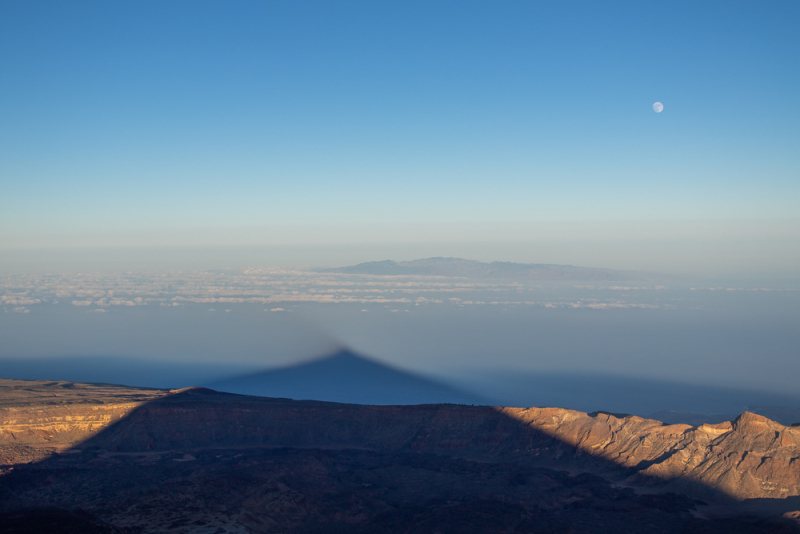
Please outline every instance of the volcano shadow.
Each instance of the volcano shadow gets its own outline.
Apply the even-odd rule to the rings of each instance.
[[[251,532],[340,532],[555,532],[572,530],[590,532],[779,532],[767,524],[725,520],[708,521],[695,517],[699,497],[722,505],[736,504],[728,495],[690,479],[676,481],[688,497],[673,493],[659,494],[657,486],[640,495],[618,484],[636,471],[587,453],[492,407],[453,405],[373,406],[244,396],[191,387],[148,402],[67,452],[33,464],[19,466],[0,477],[0,512],[6,514],[44,508],[69,511],[67,518],[88,512],[109,529],[130,525],[148,532],[199,532],[245,526]],[[753,514],[769,505],[773,513],[800,508],[795,499],[761,499]],[[676,482],[639,479],[640,484]]]
[[[316,400],[355,404],[382,405],[405,405],[442,403],[465,404],[490,404],[485,398],[418,374],[402,370],[343,349],[333,354],[291,366],[245,374],[204,384],[204,386],[222,392],[271,397],[289,398],[299,400]]]

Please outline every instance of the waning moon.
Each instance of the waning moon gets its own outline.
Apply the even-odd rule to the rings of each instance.
[[[658,113],[662,112],[662,111],[664,107],[662,103],[660,102],[655,102],[652,107],[655,112]]]

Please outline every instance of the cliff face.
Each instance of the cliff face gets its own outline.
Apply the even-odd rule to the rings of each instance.
[[[798,445],[800,429],[786,428],[763,417],[745,413],[733,422],[710,426],[669,425],[636,417],[618,417],[552,408],[504,408],[456,405],[368,406],[232,395],[201,388],[171,391],[69,383],[0,380],[0,532],[140,532],[182,534],[231,532],[303,534],[337,532],[369,534],[426,532],[499,534],[540,532],[753,533],[796,532],[800,523],[800,482]],[[698,504],[697,497],[718,502],[710,507]]]
[[[168,391],[105,385],[81,384],[59,381],[27,381],[0,379],[0,465],[14,465],[43,459],[56,452],[63,451],[90,438],[116,421],[120,420],[145,403],[166,395]]]
[[[755,414],[744,413],[737,420],[716,425],[668,425],[634,416],[618,417],[554,408],[501,408],[457,405],[367,406],[228,395],[198,388],[170,392],[94,385],[0,381],[3,394],[0,406],[0,462],[8,466],[40,459],[59,451],[89,449],[114,453],[132,453],[225,448],[285,448],[423,453],[481,461],[497,461],[556,468],[578,472],[610,473],[632,485],[660,485],[683,492],[717,491],[737,499],[800,496],[800,428],[786,427]]]
[[[619,418],[604,413],[593,417],[581,412],[549,408],[503,408],[503,412],[527,425],[573,446],[577,453],[585,453],[634,470],[629,482],[668,481],[677,489],[687,486],[686,481],[694,481],[738,499],[753,498],[781,498],[800,495],[800,428],[783,426],[762,416],[745,412],[734,421],[713,425],[665,425],[657,421],[631,416]]]

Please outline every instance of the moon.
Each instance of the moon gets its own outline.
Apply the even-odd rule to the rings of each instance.
[[[662,112],[662,111],[664,107],[662,103],[660,102],[655,102],[652,107],[655,112],[658,113]]]

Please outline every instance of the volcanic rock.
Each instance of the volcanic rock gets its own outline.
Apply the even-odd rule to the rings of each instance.
[[[651,419],[550,408],[510,408],[460,405],[370,406],[232,395],[201,388],[168,391],[56,382],[35,382],[0,380],[0,514],[20,514],[38,507],[67,522],[93,521],[97,529],[131,529],[146,532],[663,532],[789,532],[800,507],[800,429],[788,427],[746,412],[733,421],[715,425],[667,425]]]

